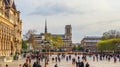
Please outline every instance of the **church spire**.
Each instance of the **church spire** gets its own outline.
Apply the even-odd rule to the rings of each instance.
[[[47,33],[47,20],[45,18],[45,33]]]
[[[16,10],[16,6],[14,2],[14,0],[13,0],[12,4],[12,8],[15,10]]]

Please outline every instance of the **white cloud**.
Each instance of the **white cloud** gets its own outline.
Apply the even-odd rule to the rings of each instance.
[[[36,15],[49,16],[61,14],[74,14],[78,12],[73,8],[71,8],[63,4],[57,3],[54,4],[46,4],[38,7],[34,10],[35,11],[30,14],[32,15]]]
[[[81,38],[82,38],[86,35],[100,35],[104,32],[113,29],[118,29],[119,31],[120,19],[120,3],[119,5],[120,0],[61,0],[26,0],[15,0],[16,3],[18,8],[21,12],[21,17],[23,21],[23,33],[27,32],[25,31],[32,28],[36,29],[40,32],[44,32],[44,16],[42,15],[45,15],[48,20],[48,25],[49,29],[48,30],[52,33],[64,33],[64,26],[67,24],[71,24],[73,28],[73,41],[76,42],[80,42]],[[37,13],[33,15],[28,15],[31,13],[35,13],[33,12]],[[38,14],[40,15],[35,15]]]

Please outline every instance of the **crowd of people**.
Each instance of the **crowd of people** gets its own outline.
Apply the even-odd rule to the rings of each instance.
[[[86,55],[84,55],[82,56],[82,59],[80,59],[80,56],[79,55],[77,56],[77,54],[75,54],[75,57],[71,57],[72,55],[70,54],[70,55],[65,55],[65,54],[58,54],[57,56],[50,56],[53,57],[51,59],[46,61],[46,56],[45,55],[35,55],[35,54],[31,54],[29,57],[27,57],[26,62],[23,64],[23,67],[41,67],[40,62],[43,62],[43,60],[45,60],[45,63],[51,61],[56,63],[54,66],[54,67],[59,67],[57,63],[60,63],[62,60],[66,60],[67,63],[68,61],[72,61],[72,63],[71,64],[75,65],[76,67],[84,67],[85,66],[85,67],[90,67],[89,63],[87,62],[86,64],[84,64],[84,61],[86,61]],[[31,66],[31,59],[36,59],[36,61],[34,62],[33,66]],[[78,58],[76,59],[76,57]],[[81,60],[81,61],[80,61]]]
[[[26,60],[24,64],[22,66],[20,63],[19,67],[42,67],[41,62],[44,62],[46,66],[47,67],[47,66],[51,60],[51,62],[55,62],[55,63],[54,67],[59,67],[59,65],[57,64],[61,63],[61,61],[65,60],[66,62],[66,63],[70,61],[72,62],[70,63],[76,67],[90,67],[90,65],[88,61],[87,60],[88,56],[89,57],[93,59],[93,62],[106,61],[111,62],[109,61],[114,61],[114,63],[116,63],[118,59],[120,62],[120,55],[118,54],[99,54],[85,55],[87,54],[80,55],[74,54],[74,57],[73,54],[66,54],[68,55],[62,54],[58,54],[53,56],[51,55],[49,59],[47,54],[47,57],[46,54],[42,54],[36,53],[38,54],[34,53],[31,53],[33,54],[29,54],[26,58]],[[34,58],[36,61],[32,64],[31,62]],[[7,63],[6,66],[7,67],[8,67]],[[114,60],[111,60],[112,59]]]

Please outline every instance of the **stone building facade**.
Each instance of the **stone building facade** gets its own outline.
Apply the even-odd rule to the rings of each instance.
[[[72,49],[72,29],[71,25],[66,25],[65,28],[65,34],[53,34],[49,33],[49,34],[50,34],[54,37],[58,35],[62,37],[62,40],[64,44],[63,43],[62,50],[67,51],[71,51]],[[44,39],[43,36],[44,33],[48,33],[47,31],[47,25],[45,21],[45,32],[40,34],[33,34],[35,40],[34,40],[36,44],[38,50],[41,50],[41,47],[42,43],[41,43],[43,40]]]
[[[20,13],[21,12],[17,11],[15,4],[13,0],[0,0],[0,56],[8,56],[12,54],[15,54],[17,52],[19,53],[21,50],[21,34],[22,30],[21,25],[22,27],[22,21],[20,19]]]
[[[81,41],[81,45],[83,46],[85,52],[86,51],[89,52],[87,51],[96,52],[97,50],[97,43],[101,38],[101,36],[88,36],[84,37]]]

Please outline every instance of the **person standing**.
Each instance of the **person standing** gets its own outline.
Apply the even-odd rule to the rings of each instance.
[[[84,64],[82,60],[80,63],[80,67],[84,67]]]
[[[37,67],[41,67],[41,66],[37,61],[36,66]]]
[[[35,62],[34,61],[33,67],[36,67],[37,63]]]
[[[6,64],[6,67],[8,67],[8,64]]]
[[[95,61],[95,56],[93,54],[93,61]]]
[[[68,56],[66,56],[66,61],[68,61]]]
[[[55,57],[56,63],[57,61],[57,57]]]
[[[20,67],[22,67],[21,63],[19,66]]]
[[[58,59],[59,63],[61,60],[59,56]]]
[[[120,61],[120,54],[119,57],[118,56],[119,59],[119,63]]]
[[[90,67],[89,63],[87,62],[85,67]]]
[[[54,56],[52,59],[52,62],[54,62]]]
[[[58,67],[56,63],[54,67]]]
[[[23,65],[23,67],[29,67],[28,63],[26,61]]]
[[[114,63],[116,63],[117,59],[114,55]]]
[[[75,64],[76,62],[75,58],[72,58],[72,64]]]
[[[81,67],[81,64],[79,59],[77,63],[76,61],[76,67]]]
[[[69,60],[71,60],[71,55],[69,55]]]
[[[80,60],[80,57],[78,55],[78,60]]]

